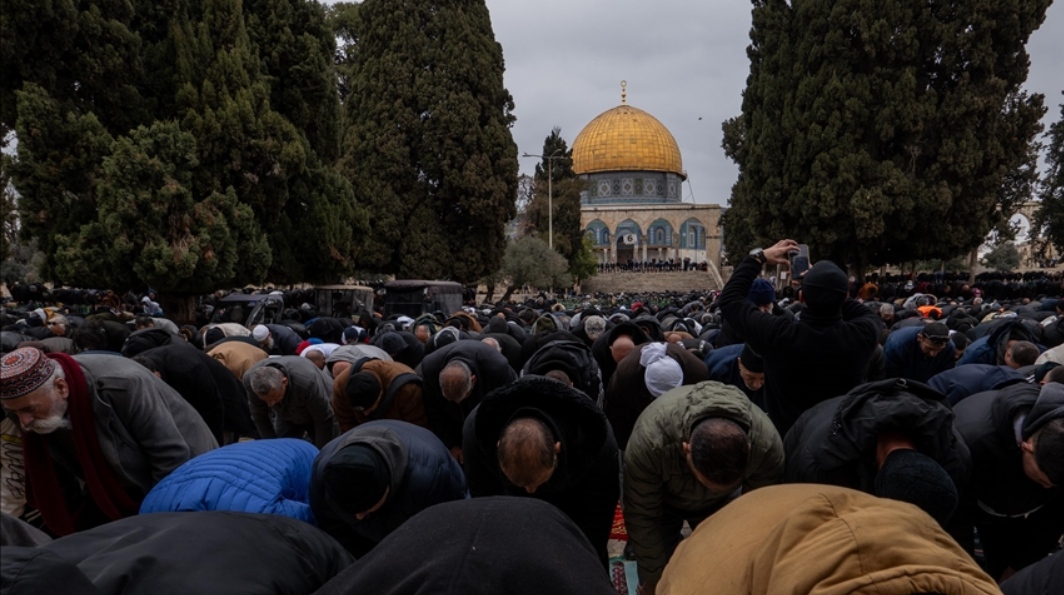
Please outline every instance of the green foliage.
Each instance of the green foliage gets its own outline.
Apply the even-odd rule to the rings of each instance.
[[[5,0],[0,15],[0,105],[0,134],[16,127],[19,103],[15,95],[29,83],[35,83],[59,104],[63,112],[93,113],[110,134],[120,134],[149,119],[148,108],[137,84],[141,71],[142,40],[128,27],[135,16],[132,2],[121,0]]]
[[[978,0],[964,4],[857,0],[811,0],[795,4],[776,0],[755,0],[749,54],[751,65],[741,116],[724,123],[724,149],[741,167],[725,220],[728,254],[744,254],[753,243],[765,245],[787,236],[809,244],[815,259],[827,258],[858,267],[926,258],[945,258],[977,247],[990,230],[1008,219],[1016,205],[1030,196],[1042,97],[1021,91],[1029,68],[1024,43],[1043,20],[1049,0]]]
[[[526,236],[506,246],[499,277],[509,281],[510,288],[503,300],[507,299],[512,290],[528,285],[534,288],[543,289],[569,286],[573,281],[568,272],[568,262],[558,253],[550,249],[547,243],[538,238]]]
[[[1059,120],[1051,125],[1048,134],[1049,142],[1046,154],[1046,172],[1040,185],[1040,196],[1041,204],[1032,226],[1032,231],[1036,231],[1054,245],[1059,253],[1064,253],[1064,103],[1060,106],[1061,116]]]
[[[585,234],[582,237],[580,250],[574,253],[573,257],[569,261],[569,272],[575,282],[580,282],[590,278],[597,274],[598,270],[598,262],[593,249],[593,241],[590,236]]]
[[[366,213],[357,205],[350,183],[332,168],[339,153],[339,107],[332,61],[336,45],[320,5],[297,0],[209,0],[171,5],[138,0],[95,3],[62,0],[42,6],[44,22],[60,21],[53,34],[41,28],[22,31],[30,64],[41,63],[39,69],[23,68],[2,89],[18,99],[18,108],[3,115],[17,114],[18,154],[10,169],[18,194],[23,237],[38,238],[46,258],[43,273],[51,280],[120,288],[147,285],[178,294],[246,282],[333,282],[353,272],[360,239],[368,230]],[[25,25],[33,10],[17,0],[3,22],[5,34],[15,22]],[[144,186],[125,175],[131,170],[145,176]],[[10,49],[4,41],[4,72],[9,72]],[[170,149],[159,148],[164,138],[181,144]],[[130,162],[142,158],[152,161],[148,166]],[[145,226],[143,230],[122,229],[133,224]],[[150,206],[151,200],[176,202]]]
[[[22,239],[36,238],[45,257],[41,273],[44,278],[53,280],[55,271],[56,235],[75,233],[82,223],[94,218],[96,209],[95,186],[97,169],[110,152],[113,139],[93,113],[81,114],[75,111],[66,111],[43,88],[29,82],[16,95],[18,102],[18,157],[10,163],[12,179],[20,196],[18,207]]]
[[[359,13],[360,4],[342,2],[338,2],[326,8],[326,18],[333,35],[339,42],[333,59],[337,76],[340,101],[343,102],[351,92],[356,66],[356,55],[358,47]]]
[[[398,0],[366,0],[359,9],[357,68],[352,91],[344,105],[347,127],[340,169],[352,182],[357,196],[368,201],[370,229],[358,265],[405,277],[447,278],[470,283],[497,268],[505,248],[504,225],[514,217],[517,176],[516,147],[510,133],[513,103],[503,84],[502,48],[495,41],[484,0],[456,0],[449,2],[409,2]]]
[[[585,187],[586,183],[576,177],[571,165],[571,150],[560,134],[560,128],[555,127],[544,141],[542,152],[544,157],[535,169],[532,198],[525,210],[525,226],[527,231],[546,240],[550,229],[549,206],[553,206],[553,247],[568,260],[571,266],[576,265],[583,247],[583,234],[580,217],[580,196]],[[553,192],[553,201],[548,200],[548,191]],[[548,173],[552,182],[548,185]]]
[[[1006,241],[998,244],[981,259],[981,263],[988,268],[997,271],[1009,272],[1018,268],[1021,261],[1021,256],[1014,243]]]
[[[339,100],[333,63],[336,45],[332,30],[326,22],[325,11],[320,4],[303,0],[242,0],[250,41],[258,51],[270,88],[270,107],[282,115],[303,134],[320,159],[328,163],[337,160],[339,153]]]
[[[207,293],[220,286],[261,283],[270,265],[270,249],[249,208],[238,201],[234,190],[201,194],[195,187],[199,166],[195,136],[181,130],[177,123],[156,123],[150,128],[142,127],[115,141],[113,155],[103,161],[97,216],[77,233],[58,237],[58,276],[72,283],[87,286],[112,286],[124,289],[147,285],[169,294]]]

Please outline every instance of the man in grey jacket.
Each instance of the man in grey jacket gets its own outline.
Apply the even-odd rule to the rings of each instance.
[[[45,354],[34,348],[21,348],[3,356],[0,368],[0,401],[9,415],[17,419],[25,434],[27,479],[33,487],[31,504],[40,510],[50,530],[60,535],[137,513],[140,501],[153,486],[186,461],[218,446],[200,415],[175,391],[134,361],[111,355],[85,355]]]
[[[299,356],[284,356],[262,360],[245,373],[243,381],[249,395],[249,402],[252,418],[262,438],[290,437],[301,438],[306,434],[317,447],[321,448],[339,434],[330,402],[332,390],[330,377],[307,359]]]

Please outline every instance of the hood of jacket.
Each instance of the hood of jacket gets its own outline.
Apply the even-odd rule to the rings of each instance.
[[[515,595],[550,593],[556,595],[612,595],[616,594],[594,550],[574,523],[555,506],[533,498],[503,497],[486,497],[438,504],[412,517],[360,559],[314,594],[321,595],[492,595],[500,593]]]
[[[996,584],[928,515],[913,505],[840,487],[808,484],[791,484],[764,488],[744,495],[703,522],[680,546],[667,567],[656,592],[667,595],[703,593],[706,584],[712,584],[721,593],[802,593],[812,595],[850,595],[855,594],[900,595],[935,593],[946,595],[999,594]]]
[[[579,480],[595,462],[609,434],[608,423],[605,416],[592,399],[580,391],[548,378],[532,375],[523,377],[488,394],[474,412],[476,439],[486,458],[493,461],[497,459],[497,445],[502,431],[513,418],[531,417],[545,423],[561,444],[556,472],[543,487],[544,494],[556,489],[565,489],[571,480]]]
[[[856,463],[866,467],[861,473],[864,479],[873,481],[877,471],[875,457],[878,434],[895,432],[906,435],[912,440],[916,450],[936,460],[950,475],[959,489],[967,481],[968,458],[967,448],[953,428],[954,414],[945,397],[925,384],[903,379],[890,379],[861,385],[839,399],[831,421],[831,427],[827,439],[816,455],[817,464],[823,470],[828,472]]]
[[[1038,397],[1024,421],[1021,433],[1023,439],[1027,440],[1036,432],[1054,419],[1064,418],[1064,384],[1053,382],[1042,386]]]

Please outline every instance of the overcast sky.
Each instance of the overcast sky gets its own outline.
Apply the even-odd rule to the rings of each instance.
[[[539,153],[552,126],[559,126],[570,145],[582,128],[596,116],[620,103],[620,80],[628,81],[628,103],[656,116],[676,137],[689,178],[684,191],[685,200],[726,205],[738,169],[720,149],[722,121],[739,114],[749,63],[745,52],[749,42],[751,3],[740,0],[715,1],[671,0],[541,0],[534,2],[487,0],[497,41],[502,45],[506,64],[505,84],[514,98],[516,122],[512,132],[521,153]],[[1064,82],[1064,2],[1053,3],[1041,28],[1033,34],[1028,47],[1032,65],[1026,89],[1047,95],[1047,124],[1059,117]],[[520,171],[531,175],[537,159],[522,158]]]
[[[583,127],[599,114],[620,104],[620,81],[627,80],[628,103],[654,115],[671,131],[678,143],[689,178],[684,190],[685,200],[726,205],[738,169],[721,150],[721,122],[738,114],[749,65],[746,53],[751,23],[751,3],[744,0],[539,0],[532,2],[487,0],[497,41],[502,45],[506,65],[505,84],[514,98],[516,121],[512,132],[520,153],[538,154],[551,128],[558,125],[570,146]],[[1049,9],[1043,26],[1034,33],[1028,47],[1032,65],[1026,89],[1047,95],[1047,124],[1059,117],[1064,82],[1064,2],[1057,1]],[[537,158],[521,158],[521,173],[532,174]]]

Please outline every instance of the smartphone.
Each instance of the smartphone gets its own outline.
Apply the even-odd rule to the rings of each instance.
[[[792,279],[801,279],[810,268],[809,247],[805,244],[799,244],[798,250],[793,250],[789,252],[790,260],[790,266]]]

